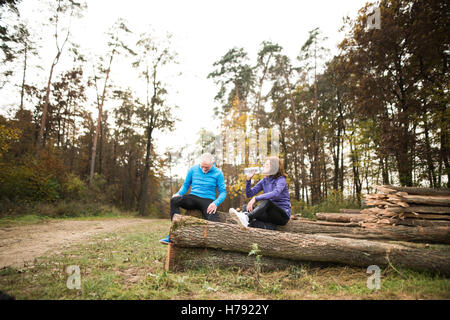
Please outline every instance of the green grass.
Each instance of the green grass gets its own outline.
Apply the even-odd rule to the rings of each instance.
[[[164,264],[167,246],[159,244],[158,240],[167,235],[170,224],[170,220],[149,220],[149,223],[132,226],[119,232],[100,234],[89,241],[72,247],[57,255],[39,258],[29,265],[19,269],[6,267],[0,270],[0,289],[13,295],[18,299],[260,299],[450,299],[450,279],[427,273],[414,272],[409,270],[388,268],[382,269],[380,290],[371,290],[367,288],[366,282],[369,275],[364,268],[344,267],[340,266],[319,267],[305,264],[300,267],[292,267],[285,270],[259,273],[259,282],[255,281],[256,270],[217,269],[206,266],[193,270],[175,273],[164,271]],[[80,266],[81,276],[81,290],[67,289],[66,282],[69,276],[65,269],[70,265]]]
[[[34,224],[44,222],[51,220],[51,218],[50,217],[37,215],[29,214],[30,215],[26,215],[17,217],[4,217],[0,218],[0,227],[6,227],[10,226],[23,225]]]
[[[114,213],[110,214],[106,213],[99,216],[90,216],[68,217],[63,216],[59,217],[52,217],[36,215],[28,215],[17,217],[4,217],[0,218],[0,227],[9,227],[27,225],[49,222],[50,221],[68,220],[85,221],[101,220],[115,218],[137,217],[138,216],[126,215],[118,215]]]
[[[48,203],[39,203],[32,205],[28,204],[24,204],[20,213],[8,214],[0,216],[0,227],[6,227],[26,225],[48,222],[54,220],[97,220],[124,217],[136,217],[138,213],[134,212],[122,211],[112,206],[100,205],[91,205],[76,201],[68,202],[63,201],[54,204]]]

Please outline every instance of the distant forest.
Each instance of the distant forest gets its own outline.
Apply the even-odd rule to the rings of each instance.
[[[43,55],[36,33],[20,20],[19,0],[0,1],[0,12],[8,14],[13,24],[0,21],[1,48],[0,93],[2,97],[13,94],[4,89],[14,80],[20,96],[7,116],[0,116],[0,209],[5,212],[18,203],[73,201],[110,204],[125,210],[138,211],[140,215],[167,216],[170,196],[177,191],[183,179],[173,177],[171,168],[178,163],[189,165],[219,133],[224,135],[227,129],[239,129],[246,133],[279,130],[280,156],[284,161],[292,200],[297,208],[316,205],[330,198],[347,199],[360,206],[362,194],[374,191],[373,185],[387,184],[441,188],[450,186],[449,74],[450,40],[450,10],[448,1],[385,0],[363,6],[355,19],[345,18],[342,27],[342,40],[334,57],[324,45],[326,37],[319,28],[309,31],[307,41],[299,45],[297,57],[293,60],[284,54],[281,46],[274,42],[262,41],[254,62],[243,48],[233,47],[215,62],[208,77],[217,87],[215,116],[222,122],[221,132],[213,133],[192,125],[199,134],[195,153],[187,154],[168,149],[163,155],[155,151],[155,131],[173,131],[177,123],[176,109],[166,102],[171,93],[161,80],[161,70],[177,61],[169,39],[156,42],[151,34],[129,29],[125,20],[119,19],[110,29],[103,40],[108,49],[96,63],[96,69],[88,68],[83,48],[71,42],[71,31],[65,22],[82,16],[87,5],[70,0],[54,1],[47,10],[53,13],[47,22],[55,30],[53,56],[41,57],[47,63],[41,66],[47,74],[43,87],[37,87],[27,80],[34,70],[27,63],[31,57]],[[243,203],[245,191],[243,168],[252,165],[245,156],[238,164],[224,164],[221,168],[225,175],[228,195],[219,210]],[[140,85],[146,88],[146,95],[139,95],[129,87],[118,87],[110,76],[118,57],[126,60]],[[69,69],[56,68],[62,56],[71,56],[73,63]],[[92,87],[97,93],[93,101],[85,92]],[[128,43],[128,34],[139,34],[135,43]],[[112,102],[114,109],[102,110],[106,100]],[[99,110],[93,114],[86,106],[94,106]],[[379,19],[380,25],[375,26],[372,19]]]

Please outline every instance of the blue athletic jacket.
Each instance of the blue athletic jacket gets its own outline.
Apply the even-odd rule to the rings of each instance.
[[[215,200],[213,201],[218,207],[226,197],[226,189],[225,185],[224,176],[221,170],[217,168],[214,164],[209,171],[205,174],[202,170],[199,164],[190,168],[187,174],[186,178],[182,187],[178,192],[179,195],[184,195],[188,190],[190,186],[191,188],[190,194],[195,195],[199,197]],[[216,200],[216,188],[219,192],[219,195]]]

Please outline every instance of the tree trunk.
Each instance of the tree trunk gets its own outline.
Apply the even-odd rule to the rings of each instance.
[[[150,125],[147,129],[147,136],[146,153],[144,173],[143,172],[141,191],[140,191],[138,208],[139,214],[139,215],[143,216],[147,214],[148,198],[147,190],[148,188],[148,177],[150,169],[150,157],[151,147],[152,133],[153,129]]]
[[[26,42],[25,44],[24,51],[24,64],[22,81],[21,88],[21,94],[20,105],[19,109],[22,110],[23,110],[24,105],[25,87],[26,76],[27,64],[27,50],[28,46]]]
[[[37,145],[38,155],[39,157],[39,152],[44,145],[45,145],[44,136],[44,132],[46,125],[47,117],[49,102],[50,91],[51,87],[51,83],[53,75],[54,68],[56,64],[57,63],[53,62],[51,67],[47,85],[46,92],[45,100],[42,114],[40,130],[38,136],[37,141]]]
[[[300,150],[300,168],[301,174],[303,177],[304,169],[304,147],[302,138],[299,133],[299,128],[298,130],[299,122],[297,116],[297,109],[293,95],[288,73],[285,71],[283,72],[286,83],[288,91],[289,99],[292,109],[293,116],[294,122],[293,127],[294,125],[294,132],[297,143],[298,148],[294,147],[293,157],[294,157],[293,161],[294,165],[295,179],[295,198],[297,201],[300,200],[300,190],[298,180],[299,175],[298,172],[298,150]],[[302,178],[302,186],[305,182]]]
[[[441,103],[439,107],[440,114],[442,118],[439,121],[441,130],[440,131],[440,162],[443,162],[445,166],[444,174],[447,173],[447,188],[450,188],[450,140],[449,129],[448,112],[448,107],[445,103]],[[439,179],[441,179],[441,175],[439,175]],[[445,71],[447,68],[447,64],[446,64]],[[439,186],[441,183],[439,180]]]
[[[98,107],[98,114],[96,130],[94,135],[93,142],[91,158],[90,171],[90,177],[89,181],[90,185],[92,185],[94,174],[96,154],[98,137],[101,126],[103,109],[107,85],[108,80],[115,51],[113,50],[112,54],[111,55],[108,68],[106,73],[104,87],[102,94],[101,102],[100,103]]]
[[[411,153],[411,149],[408,145],[408,142],[403,140],[408,139],[405,137],[401,137],[402,141],[398,142],[398,150],[396,150],[397,169],[401,186],[406,186],[411,187],[413,183],[412,178],[412,168]]]
[[[382,178],[383,184],[389,184],[389,172],[387,166],[387,157],[385,158],[382,156],[380,156],[380,167],[382,174]]]
[[[430,185],[430,187],[435,187],[437,182],[436,177],[434,165],[432,157],[431,144],[430,145],[429,129],[428,122],[426,112],[425,114],[424,125],[425,141],[425,145],[426,159],[428,170],[428,174]]]
[[[310,261],[340,263],[356,266],[365,267],[372,265],[383,266],[391,264],[421,271],[427,270],[450,275],[450,252],[409,247],[401,245],[364,240],[339,238],[321,235],[308,235],[249,228],[242,228],[237,225],[211,222],[190,217],[175,215],[172,224],[170,232],[170,240],[174,246],[213,248],[230,251],[247,253],[252,250],[252,245],[256,243],[262,256],[300,261]]]

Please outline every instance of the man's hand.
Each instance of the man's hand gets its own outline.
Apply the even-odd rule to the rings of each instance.
[[[175,197],[181,196],[177,193],[175,193],[172,197],[172,198]]]
[[[208,206],[207,211],[207,213],[210,214],[214,214],[216,212],[217,208],[216,204],[213,202]]]
[[[251,199],[247,205],[247,210],[248,212],[252,212],[253,208],[254,205],[256,201],[255,197]]]

